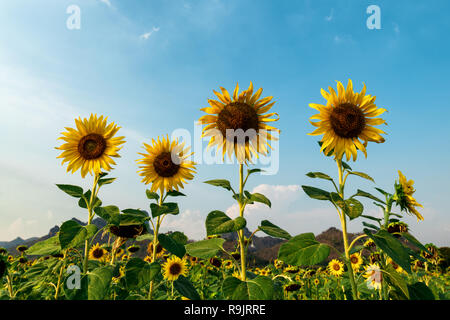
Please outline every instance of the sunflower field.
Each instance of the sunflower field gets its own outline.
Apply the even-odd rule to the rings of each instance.
[[[189,196],[182,192],[185,184],[194,179],[200,167],[191,160],[192,153],[186,143],[166,136],[155,137],[150,144],[143,143],[143,151],[130,166],[136,166],[136,173],[148,188],[143,196],[148,200],[149,211],[138,208],[123,208],[101,202],[102,194],[116,179],[110,175],[126,139],[119,134],[120,127],[103,116],[75,119],[75,127],[66,127],[59,138],[62,163],[70,174],[79,173],[93,185],[89,191],[75,185],[55,184],[62,191],[61,196],[87,211],[87,225],[71,220],[62,223],[56,235],[31,246],[18,246],[16,256],[0,247],[0,299],[5,300],[448,300],[450,296],[450,270],[438,248],[432,244],[424,244],[410,233],[409,226],[401,219],[407,214],[416,216],[418,223],[425,218],[420,212],[421,205],[415,198],[414,180],[410,180],[399,170],[390,191],[375,187],[372,193],[358,189],[354,195],[345,194],[347,178],[375,180],[363,171],[355,171],[348,162],[357,160],[358,150],[367,158],[369,142],[384,143],[386,133],[378,127],[387,123],[380,117],[386,110],[375,105],[376,97],[367,93],[365,84],[360,92],[354,92],[353,83],[349,79],[347,86],[337,81],[337,89],[320,90],[325,102],[309,104],[319,113],[311,116],[312,136],[321,136],[317,151],[336,164],[337,178],[319,171],[305,173],[309,178],[329,181],[329,191],[303,184],[303,192],[311,198],[329,203],[335,210],[341,224],[343,250],[319,241],[310,232],[293,235],[266,219],[246,236],[246,206],[256,202],[272,207],[271,199],[260,193],[251,193],[245,188],[248,181],[263,170],[251,165],[256,158],[269,154],[280,130],[273,125],[280,117],[272,109],[275,104],[272,96],[262,97],[262,88],[255,90],[252,83],[242,92],[237,84],[232,93],[222,87],[201,111],[206,113],[197,120],[202,127],[202,138],[209,139],[208,148],[216,148],[222,157],[236,160],[239,185],[233,187],[229,180],[212,178],[204,183],[211,186],[211,192],[222,191],[233,198],[239,209],[239,216],[233,219],[218,208],[207,215],[204,225],[207,238],[192,242],[180,231],[160,233],[166,216],[181,214],[176,198]],[[283,240],[275,259],[265,266],[250,262],[248,251],[257,232]],[[361,202],[361,198],[369,199],[384,212],[382,218],[369,215]],[[353,239],[348,236],[347,223],[356,219],[362,222],[363,232]],[[235,234],[236,240],[232,249],[224,247],[224,234]],[[137,256],[142,241],[146,241],[145,258]],[[105,226],[99,229],[93,222],[94,218],[103,219]],[[99,237],[107,241],[98,243]]]

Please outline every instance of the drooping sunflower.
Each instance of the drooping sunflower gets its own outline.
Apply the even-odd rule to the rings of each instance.
[[[113,137],[120,128],[113,123],[107,124],[107,117],[99,116],[91,114],[89,119],[85,118],[82,120],[81,118],[75,119],[76,129],[72,128],[66,127],[67,132],[62,132],[63,137],[57,138],[66,142],[55,149],[64,151],[56,158],[63,158],[62,164],[68,161],[67,172],[72,171],[72,173],[81,168],[81,175],[84,179],[87,173],[94,174],[98,174],[102,171],[108,171],[113,170],[111,166],[116,164],[111,157],[121,157],[118,153],[121,144],[125,143],[124,137]]]
[[[142,181],[146,184],[152,183],[151,191],[160,190],[161,194],[165,191],[169,191],[174,189],[178,191],[187,180],[192,180],[195,172],[195,163],[187,159],[193,154],[189,152],[190,147],[184,148],[184,143],[179,143],[178,139],[171,142],[168,136],[157,140],[152,139],[152,145],[144,143],[144,147],[147,153],[138,153],[144,157],[136,161],[141,164],[139,174],[144,177]]]
[[[417,220],[424,220],[423,216],[419,213],[415,207],[424,207],[417,202],[413,195],[416,191],[413,186],[414,182],[413,180],[407,180],[399,169],[399,183],[395,182],[395,187],[396,193],[394,198],[397,204],[404,210],[408,213],[413,214],[417,217]]]
[[[89,258],[94,260],[101,261],[105,261],[107,256],[107,251],[103,248],[101,247],[99,243],[98,243],[90,249],[89,254]]]
[[[359,270],[361,265],[363,264],[363,260],[360,254],[361,253],[354,253],[350,255],[350,260],[353,270],[357,271]]]
[[[174,281],[177,280],[180,275],[187,276],[188,271],[186,261],[176,256],[172,256],[174,257],[170,258],[162,265],[164,278],[165,278],[170,281]]]
[[[344,270],[344,264],[340,261],[336,259],[334,259],[330,261],[328,265],[328,269],[331,274],[337,277],[339,277],[343,274]]]
[[[352,156],[354,161],[357,159],[357,150],[362,151],[367,158],[366,146],[369,141],[378,143],[382,143],[386,140],[380,135],[386,132],[372,126],[387,123],[382,118],[376,118],[387,110],[383,108],[378,108],[375,104],[376,96],[366,95],[366,88],[365,83],[361,92],[356,94],[353,90],[353,85],[351,80],[349,79],[346,90],[341,82],[337,82],[338,94],[332,87],[328,87],[330,92],[321,89],[321,94],[327,101],[326,105],[311,103],[309,106],[319,111],[319,114],[313,115],[310,119],[321,120],[317,122],[310,121],[317,129],[308,135],[323,135],[321,142],[322,143],[320,151],[327,155],[334,155],[338,160],[345,154],[348,162]]]
[[[276,102],[271,102],[272,96],[260,99],[262,92],[262,87],[253,94],[253,85],[251,81],[249,88],[239,93],[238,83],[234,90],[232,98],[225,88],[220,87],[221,93],[213,91],[219,100],[208,99],[209,106],[200,110],[208,114],[199,118],[199,124],[206,125],[203,129],[202,137],[211,136],[208,146],[208,148],[217,145],[218,151],[222,151],[222,159],[228,153],[230,160],[234,153],[239,163],[251,161],[253,157],[259,158],[258,154],[267,155],[268,151],[267,147],[272,148],[268,141],[274,141],[278,139],[271,134],[271,130],[280,133],[279,129],[267,124],[269,122],[277,121],[279,118],[277,113],[267,113]]]

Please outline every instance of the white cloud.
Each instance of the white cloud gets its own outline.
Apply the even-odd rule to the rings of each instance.
[[[160,29],[160,27],[153,27],[151,31],[148,32],[141,35],[140,34],[140,38],[145,40],[149,39],[151,35],[155,32],[158,32]]]
[[[161,229],[161,231],[165,232],[170,231],[182,231],[187,235],[189,239],[193,239],[198,240],[203,239],[206,235],[205,223],[204,223],[206,216],[203,216],[199,210],[190,210],[188,209],[175,216],[173,215],[169,215],[165,217]]]

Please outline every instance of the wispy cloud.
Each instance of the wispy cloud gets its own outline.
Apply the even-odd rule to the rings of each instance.
[[[330,14],[330,15],[325,17],[325,20],[329,22],[333,20],[334,9],[332,7]]]
[[[109,7],[112,7],[112,5],[110,1],[111,0],[101,0],[99,1],[105,4]]]
[[[141,35],[140,36],[141,39],[148,40],[150,37],[154,32],[157,32],[161,29],[158,27],[153,27],[151,31],[148,32]]]

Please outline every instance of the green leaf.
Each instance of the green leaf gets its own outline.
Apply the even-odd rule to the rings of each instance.
[[[178,191],[174,190],[171,190],[167,192],[166,195],[169,196],[175,197],[182,196],[186,196],[186,195]]]
[[[183,245],[187,244],[188,240],[188,238],[184,233],[179,231],[176,231],[169,234],[167,235],[171,238],[178,243]]]
[[[231,185],[229,181],[224,179],[218,179],[214,180],[211,180],[203,182],[214,186],[222,187],[230,191],[232,190],[232,189]]]
[[[404,247],[398,240],[385,230],[379,230],[377,233],[373,234],[367,229],[363,229],[366,234],[374,241],[376,245],[388,255],[396,264],[400,265],[403,269],[409,273],[411,273],[411,261],[409,251],[409,249]]]
[[[330,248],[328,245],[320,243],[316,240],[313,233],[303,233],[292,238],[287,242],[281,245],[278,255],[278,258],[288,264],[296,266],[311,266],[320,263],[328,257],[330,252]]]
[[[345,169],[349,171],[352,171],[352,169],[346,162],[342,161],[342,165],[344,168]]]
[[[351,197],[352,198],[356,196],[360,196],[364,197],[369,198],[378,202],[382,203],[386,205],[386,203],[382,200],[376,197],[371,194],[364,191],[358,189],[356,194]]]
[[[263,220],[258,228],[265,233],[270,236],[271,236],[288,240],[292,238],[290,234],[284,230],[268,221],[269,220]]]
[[[89,239],[91,237],[97,232],[98,228],[94,225],[81,226],[80,224],[73,220],[65,221],[61,226],[59,233],[59,241],[62,249],[75,248],[83,244],[85,240]]]
[[[258,193],[254,193],[252,194],[247,191],[245,191],[245,194],[248,199],[252,202],[259,202],[265,204],[270,207],[271,207],[271,203],[269,199],[265,196],[262,194]]]
[[[58,235],[57,235],[43,241],[38,242],[31,246],[26,252],[27,255],[49,255],[58,254],[61,252],[61,248]]]
[[[391,264],[387,264],[385,272],[386,272],[387,280],[393,287],[397,289],[404,295],[406,299],[409,299],[410,295],[409,297],[408,287],[406,282],[402,275],[396,271],[395,270]]]
[[[371,228],[377,231],[380,229],[378,226],[364,222],[362,222],[363,225],[369,228]]]
[[[408,285],[408,289],[411,301],[412,300],[435,300],[435,297],[433,293],[430,289],[425,283],[421,282],[417,282],[411,285]]]
[[[150,206],[152,214],[152,217],[155,218],[164,214],[167,214],[178,215],[179,213],[178,203],[165,203],[161,206],[157,205],[159,204],[151,203]]]
[[[357,175],[358,176],[371,181],[375,183],[374,179],[365,173],[362,172],[350,171],[349,170],[349,174]]]
[[[183,258],[186,252],[184,245],[180,244],[173,239],[171,237],[164,234],[159,234],[158,236],[158,240],[162,247],[168,251],[169,252],[177,256],[181,259]]]
[[[79,198],[82,197],[83,193],[83,189],[81,187],[73,185],[60,184],[56,184],[56,185],[59,189],[63,191],[67,194],[73,197]]]
[[[78,205],[82,208],[87,209],[87,205],[86,201],[90,201],[91,194],[91,190],[88,190],[85,194],[84,192],[84,197],[81,197],[78,202]],[[97,207],[99,207],[102,205],[102,201],[97,197],[96,196],[94,200],[93,198],[93,204],[92,206],[95,211],[96,206]]]
[[[302,186],[303,189],[306,194],[310,197],[314,199],[321,200],[331,200],[330,193],[324,190],[317,188],[309,186]]]
[[[350,220],[352,220],[358,217],[363,213],[364,209],[362,203],[355,199],[350,198],[350,199],[345,200],[346,208],[348,209],[344,212],[350,217]]]
[[[407,232],[403,232],[405,233],[401,233],[401,236],[407,240],[420,249],[429,253],[430,254],[431,254],[426,247],[417,240],[414,236]],[[27,252],[28,254],[28,251]]]
[[[191,300],[200,300],[200,297],[197,291],[193,285],[187,278],[182,275],[181,274],[175,282],[174,280],[174,288],[183,296]]]
[[[93,210],[97,215],[103,219],[109,224],[116,225],[117,227],[120,223],[120,209],[116,206],[111,205],[109,206],[101,207],[97,207]]]
[[[234,277],[228,277],[223,281],[222,288],[223,293],[226,299],[231,300],[270,300],[273,298],[274,290],[274,286],[273,282],[270,278],[263,276],[259,276],[253,279],[245,281],[242,281]]]
[[[80,287],[79,289],[75,288],[69,289],[67,285],[69,278],[74,279],[75,274],[69,274],[67,275],[66,275],[63,282],[64,284],[62,287],[67,300],[88,300],[88,294],[89,278],[87,274],[80,274]]]
[[[212,239],[202,240],[185,245],[186,251],[189,255],[203,259],[208,259],[216,256],[219,251],[223,251],[223,244],[225,241],[225,239],[219,238],[214,238]]]
[[[101,187],[101,186],[113,183],[116,179],[117,178],[105,178],[103,179],[99,179],[98,182],[99,187]]]
[[[333,180],[329,175],[319,172],[310,172],[306,174],[308,177],[315,178],[325,179],[326,180],[333,181]]]
[[[209,213],[206,219],[205,223],[207,235],[214,235],[232,232],[237,231],[245,227],[246,223],[245,219],[241,217],[237,217],[237,218],[233,220],[224,213],[216,210]]]
[[[133,209],[126,209],[121,211],[124,213],[120,215],[120,225],[128,225],[143,224],[149,220],[150,219],[148,214],[149,213],[143,210]]]
[[[265,172],[265,170],[257,168],[253,168],[255,169],[248,169],[247,171],[248,175],[250,175],[254,173],[261,172]]]
[[[366,215],[362,215],[360,216],[374,221],[380,222],[382,219]]]
[[[109,266],[97,268],[88,274],[89,281],[88,292],[88,300],[103,300],[107,296],[112,278],[113,274],[113,269]]]
[[[125,276],[126,284],[129,289],[138,289],[146,286],[160,273],[161,267],[158,262],[154,262],[150,264],[138,258],[131,258],[127,263],[125,267]]]
[[[150,190],[146,190],[146,195],[148,199],[153,200],[159,200],[159,195],[155,192],[151,192]]]
[[[390,195],[391,197],[391,194],[387,192],[382,189],[375,187],[376,190],[382,194],[389,197]]]

